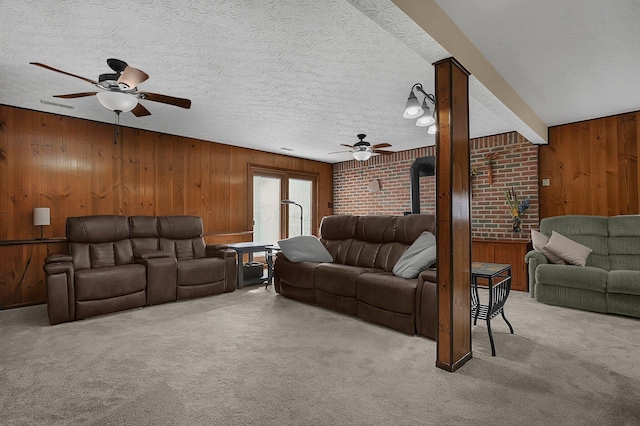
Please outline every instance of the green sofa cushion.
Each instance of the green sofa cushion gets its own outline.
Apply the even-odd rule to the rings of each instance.
[[[598,292],[605,292],[607,287],[607,271],[601,268],[586,266],[584,267],[572,265],[540,264],[536,269],[535,274],[536,283],[544,285],[582,289]]]
[[[607,291],[610,293],[631,294],[640,296],[640,271],[618,270],[608,272]]]

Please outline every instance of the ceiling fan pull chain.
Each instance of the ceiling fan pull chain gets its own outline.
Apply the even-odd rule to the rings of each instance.
[[[117,110],[114,111],[116,115],[114,125],[114,145],[118,144],[117,143],[117,138],[119,134],[119,116],[121,111]]]

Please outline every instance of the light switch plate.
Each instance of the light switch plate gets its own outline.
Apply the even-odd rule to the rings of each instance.
[[[542,186],[550,186],[550,179],[542,179]]]

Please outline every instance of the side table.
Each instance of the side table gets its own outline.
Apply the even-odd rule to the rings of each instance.
[[[511,265],[480,262],[472,262],[471,305],[471,314],[474,320],[474,326],[479,318],[486,321],[491,346],[492,356],[496,355],[495,347],[490,323],[491,319],[500,313],[510,330],[511,334],[514,334],[514,330],[504,314],[504,305],[507,299],[511,289]],[[479,288],[488,290],[488,304],[484,305],[480,303],[478,290]],[[487,279],[487,286],[478,286],[478,278]]]
[[[254,253],[264,252],[267,258],[272,246],[268,244],[256,242],[244,242],[242,243],[238,243],[228,244],[228,247],[236,251],[238,255],[237,270],[237,288],[240,289],[245,285],[260,284],[269,279],[270,274],[266,277],[262,277],[255,278],[245,281],[244,276],[244,254],[248,254],[248,258],[249,262],[252,262]]]

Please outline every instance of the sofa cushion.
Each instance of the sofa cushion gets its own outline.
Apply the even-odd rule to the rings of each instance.
[[[634,215],[626,215],[610,217],[608,222],[609,226],[609,237],[608,241],[611,270],[632,270],[636,271],[640,270],[640,216]]]
[[[115,266],[114,246],[112,242],[92,244],[89,247],[91,263],[92,268],[98,268],[102,267]]]
[[[392,270],[393,274],[399,277],[407,279],[416,278],[420,272],[429,268],[436,262],[437,251],[436,242],[436,236],[425,230],[404,253],[397,262]]]
[[[146,286],[146,268],[140,264],[125,265],[81,270],[75,272],[75,296],[77,301],[86,301],[112,298],[130,294],[145,290]]]
[[[640,296],[640,271],[630,270],[613,270],[609,272],[607,283],[607,292]]]
[[[362,274],[368,272],[374,272],[374,268],[367,268],[331,263],[320,263],[314,271],[314,284],[315,288],[331,294],[356,298],[357,291],[356,280]]]
[[[295,287],[314,289],[314,284],[313,279],[315,270],[319,263],[311,262],[301,262],[295,263],[288,260],[282,253],[278,253],[275,263],[274,272],[274,277],[280,281]]]
[[[548,237],[552,235],[553,230],[572,240],[588,247],[593,250],[586,260],[586,266],[593,266],[602,268],[608,270],[610,269],[608,246],[608,217],[600,216],[567,215],[565,216],[560,216],[544,218],[540,221],[540,232]]]
[[[315,236],[309,235],[302,235],[289,238],[284,240],[280,240],[278,243],[283,254],[288,260],[295,263],[300,262],[333,262],[333,258],[322,243]]]
[[[383,273],[364,273],[357,278],[357,296],[358,300],[372,306],[378,307],[389,311],[408,314],[415,314],[417,279],[406,279],[398,277],[388,272]]]
[[[177,285],[181,286],[198,285],[217,282],[225,279],[225,263],[223,259],[219,258],[202,258],[198,259],[187,259],[178,261]]]
[[[572,265],[540,264],[535,271],[535,281],[539,284],[554,286],[589,290],[599,292],[605,292],[607,287],[607,271],[601,268],[585,266],[584,267]]]
[[[590,248],[570,239],[555,231],[552,231],[552,234],[544,248],[548,250],[562,259],[571,264],[585,267],[587,258],[593,250]]]
[[[538,252],[542,254],[550,261],[555,264],[565,264],[566,262],[562,259],[549,250],[544,247],[548,243],[549,239],[548,237],[537,231],[531,229],[531,236],[533,249]]]

